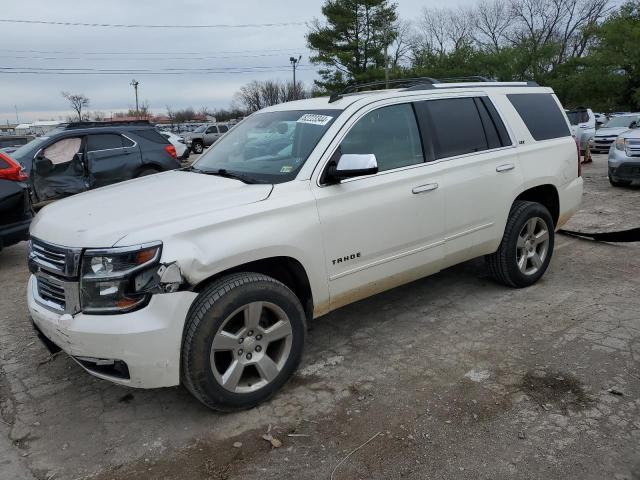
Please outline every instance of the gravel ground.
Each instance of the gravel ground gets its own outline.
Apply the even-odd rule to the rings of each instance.
[[[124,388],[92,378],[64,354],[51,358],[30,329],[24,296],[27,277],[24,243],[0,252],[0,478],[51,479],[287,479],[450,478],[640,479],[640,244],[605,244],[558,235],[550,270],[536,286],[517,291],[494,284],[487,276],[482,260],[472,261],[336,311],[312,323],[302,368],[280,394],[258,409],[226,416],[207,411],[181,387],[144,391]],[[606,178],[606,157],[599,156],[585,168],[586,191],[582,208],[566,227],[590,232],[623,229],[640,226],[640,188],[611,188]]]

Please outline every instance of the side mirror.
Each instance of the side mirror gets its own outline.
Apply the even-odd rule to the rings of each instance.
[[[376,174],[378,170],[377,160],[374,154],[342,154],[336,163],[332,161],[326,171],[324,183],[337,183],[344,179]]]

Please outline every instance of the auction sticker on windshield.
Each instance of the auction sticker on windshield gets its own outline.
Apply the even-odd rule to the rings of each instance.
[[[324,126],[328,124],[333,118],[333,117],[325,115],[317,114],[305,114],[297,120],[297,123],[311,124],[315,125]]]

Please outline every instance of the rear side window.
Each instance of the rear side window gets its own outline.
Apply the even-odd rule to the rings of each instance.
[[[154,143],[156,143],[164,145],[169,144],[169,141],[154,129],[148,128],[150,129],[144,129],[136,130],[135,133],[136,135]]]
[[[564,116],[555,100],[551,94],[536,93],[534,94],[508,94],[507,96],[524,122],[534,139],[538,141],[569,136],[571,135]]]
[[[123,147],[122,138],[120,135],[114,134],[94,134],[87,137],[87,152],[95,151],[112,149],[121,148]]]
[[[207,129],[205,133],[208,134],[213,134],[218,133],[217,128],[218,127],[212,126]]]
[[[473,98],[456,98],[452,99],[431,100],[416,103],[416,109],[419,116],[427,118],[425,140],[432,143],[434,159],[438,159],[487,150],[489,146],[481,118]],[[494,131],[494,138],[498,135]]]

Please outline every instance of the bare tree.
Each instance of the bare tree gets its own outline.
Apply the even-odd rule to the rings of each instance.
[[[411,23],[407,21],[399,21],[394,29],[396,33],[395,39],[391,46],[391,64],[392,68],[397,68],[405,63],[408,57],[412,47],[412,40],[413,28]]]
[[[308,98],[311,95],[306,91],[302,82],[296,82],[296,86],[291,82],[284,82],[277,80],[268,80],[264,81],[253,81],[241,87],[239,91],[234,96],[234,103],[244,110],[250,113],[269,106],[285,102],[304,98]]]
[[[494,53],[498,52],[503,45],[507,42],[507,33],[513,22],[513,16],[508,0],[482,0],[473,12],[474,22],[474,39],[476,43]]]
[[[60,93],[69,103],[75,112],[76,112],[78,121],[82,121],[84,118],[82,114],[83,109],[89,106],[89,98],[82,94],[72,94],[64,91]]]

